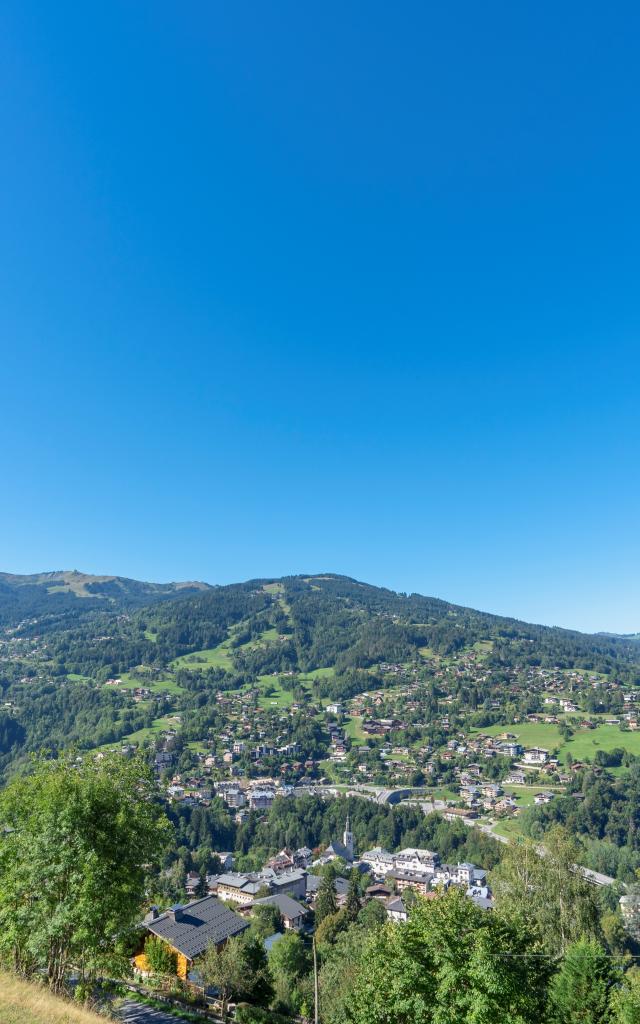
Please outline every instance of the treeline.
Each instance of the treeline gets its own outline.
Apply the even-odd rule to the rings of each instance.
[[[156,702],[143,706],[129,706],[124,695],[112,689],[97,689],[82,682],[64,681],[45,682],[35,680],[22,684],[14,684],[10,692],[17,709],[0,713],[0,780],[10,772],[27,765],[31,753],[46,750],[54,754],[70,748],[86,749],[112,743],[137,730],[151,725],[154,719],[163,713],[163,705]]]
[[[587,866],[625,881],[633,881],[640,866],[640,765],[634,759],[623,777],[616,778],[605,772],[598,776],[589,770],[578,773],[568,793],[555,799],[548,804],[528,809],[522,819],[525,830],[533,837],[541,837],[551,826],[559,824],[581,839],[585,854],[581,861]]]

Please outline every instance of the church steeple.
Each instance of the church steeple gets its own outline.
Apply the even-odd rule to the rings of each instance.
[[[353,835],[350,829],[350,822],[349,815],[347,815],[343,837],[343,844],[347,851],[351,860],[353,860],[354,854],[354,848]]]

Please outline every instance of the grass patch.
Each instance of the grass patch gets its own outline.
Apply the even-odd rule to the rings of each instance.
[[[302,681],[333,677],[334,675],[334,668],[330,667],[322,667],[310,671],[299,677]]]
[[[106,1018],[76,1005],[71,1001],[54,996],[44,987],[34,983],[30,984],[9,974],[0,973],[0,1021],[4,1024],[104,1024]]]
[[[511,818],[499,821],[494,827],[493,832],[504,837],[511,838],[522,834],[518,819]]]
[[[149,737],[165,730],[173,729],[180,730],[180,723],[171,713],[160,718],[154,720],[151,726],[140,729],[126,736],[123,736],[118,742],[118,744],[133,743],[141,743]],[[113,747],[115,744],[108,744],[107,747]]]
[[[228,638],[216,647],[186,654],[174,659],[170,664],[171,669],[176,670],[181,668],[193,671],[202,671],[209,668],[221,668],[226,671],[231,671],[233,667],[230,646],[231,640]]]
[[[278,676],[264,675],[258,677],[258,682],[263,694],[258,699],[259,706],[265,709],[272,709],[275,707],[288,707],[294,703],[293,692],[283,689]]]
[[[251,651],[267,645],[277,643],[279,634],[276,629],[272,627],[264,631],[257,636],[239,646],[238,650],[245,651]]]
[[[183,687],[179,686],[172,677],[166,677],[160,680],[154,680],[142,678],[132,678],[131,673],[126,672],[120,675],[121,682],[118,688],[124,690],[133,690],[139,687],[143,687],[149,689],[153,694],[157,694],[167,692],[175,695],[179,695],[185,692]]]
[[[517,736],[519,742],[526,748],[537,746],[552,752],[557,749],[560,763],[566,764],[567,754],[571,754],[573,760],[593,759],[598,750],[608,751],[617,747],[640,756],[640,732],[623,731],[616,725],[600,725],[593,729],[577,729],[568,741],[563,741],[557,726],[550,723],[526,722],[506,726],[500,725],[479,729],[473,729],[473,733],[479,732],[493,736],[508,732]]]
[[[354,745],[361,745],[367,742],[362,727],[362,718],[360,717],[353,716],[348,718],[345,724],[345,733],[351,740]]]
[[[509,784],[504,787],[506,793],[515,797],[519,807],[528,807],[534,804],[534,799],[536,794],[544,792],[551,792],[561,796],[564,792],[564,787],[552,786],[531,786],[531,787]]]

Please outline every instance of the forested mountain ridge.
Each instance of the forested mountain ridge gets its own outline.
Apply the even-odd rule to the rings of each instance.
[[[120,628],[103,654],[114,656],[114,671],[127,669],[117,645],[144,637],[142,654],[160,668],[179,655],[213,646],[225,638],[230,624],[243,623],[230,646],[232,662],[241,671],[258,673],[297,670],[306,672],[329,666],[338,670],[370,668],[380,662],[401,662],[417,657],[422,648],[446,656],[488,639],[494,643],[493,661],[515,657],[529,664],[544,664],[637,674],[640,661],[638,646],[630,640],[537,625],[462,607],[430,596],[400,594],[336,574],[255,580],[217,588],[180,601],[141,610]],[[281,641],[247,652],[245,644],[268,629],[275,629]]]
[[[95,578],[66,573],[27,577],[0,576],[0,767],[0,772],[35,750],[48,747],[56,750],[74,744],[87,749],[180,724],[185,738],[197,743],[221,725],[220,694],[254,694],[249,699],[266,707],[269,688],[276,686],[281,699],[316,708],[316,717],[304,727],[306,756],[320,757],[328,742],[319,712],[323,702],[350,699],[377,687],[390,688],[407,673],[423,687],[416,722],[426,727],[442,718],[442,700],[452,698],[459,708],[492,710],[497,700],[505,704],[530,691],[527,674],[537,668],[590,670],[629,688],[640,684],[640,645],[632,640],[529,624],[415,594],[401,594],[335,574],[259,579],[225,586],[140,584],[116,577]],[[460,660],[476,664],[471,676]],[[443,689],[443,670],[452,677]],[[170,724],[165,719],[170,712],[178,718]]]
[[[174,582],[163,584],[144,582],[113,575],[90,575],[75,570],[69,571],[62,570],[28,575],[19,575],[0,572],[0,625],[15,624],[28,617],[39,617],[73,613],[85,613],[105,606],[112,610],[140,607],[157,601],[195,593],[208,588],[208,584],[200,582]]]

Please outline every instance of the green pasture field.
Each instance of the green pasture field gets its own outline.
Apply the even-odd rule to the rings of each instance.
[[[472,731],[477,734],[478,732],[494,736],[507,732],[516,735],[520,743],[526,748],[537,746],[550,751],[557,749],[560,762],[566,765],[566,758],[569,752],[574,760],[593,759],[598,750],[608,751],[614,748],[621,748],[640,757],[640,732],[623,731],[616,725],[600,725],[593,729],[577,729],[568,741],[563,740],[557,726],[549,723],[525,722],[506,726],[498,725]]]
[[[362,728],[362,718],[358,717],[349,717],[345,724],[345,735],[351,739],[354,745],[361,745],[366,742],[366,738]]]
[[[132,690],[138,687],[143,687],[147,688],[153,693],[157,693],[168,692],[177,695],[184,693],[184,689],[177,684],[173,678],[169,677],[159,680],[152,680],[136,679],[132,678],[130,673],[122,673],[119,677],[121,680],[120,686],[116,689]]]
[[[258,682],[264,694],[258,698],[259,706],[265,709],[272,709],[275,707],[289,707],[294,701],[294,697],[292,692],[283,689],[277,676],[266,675],[258,676]],[[273,694],[267,695],[264,691],[268,688],[273,689]]]
[[[151,736],[168,729],[180,730],[180,722],[177,722],[174,715],[169,714],[154,720],[152,726],[141,729],[121,738],[118,742],[118,745],[129,743],[141,743]],[[113,743],[108,746],[114,746]]]
[[[191,671],[202,671],[211,667],[221,668],[228,672],[233,669],[233,665],[230,652],[230,639],[228,638],[214,648],[202,650],[183,655],[175,659],[170,663],[170,667],[175,670],[181,668],[187,669]]]

